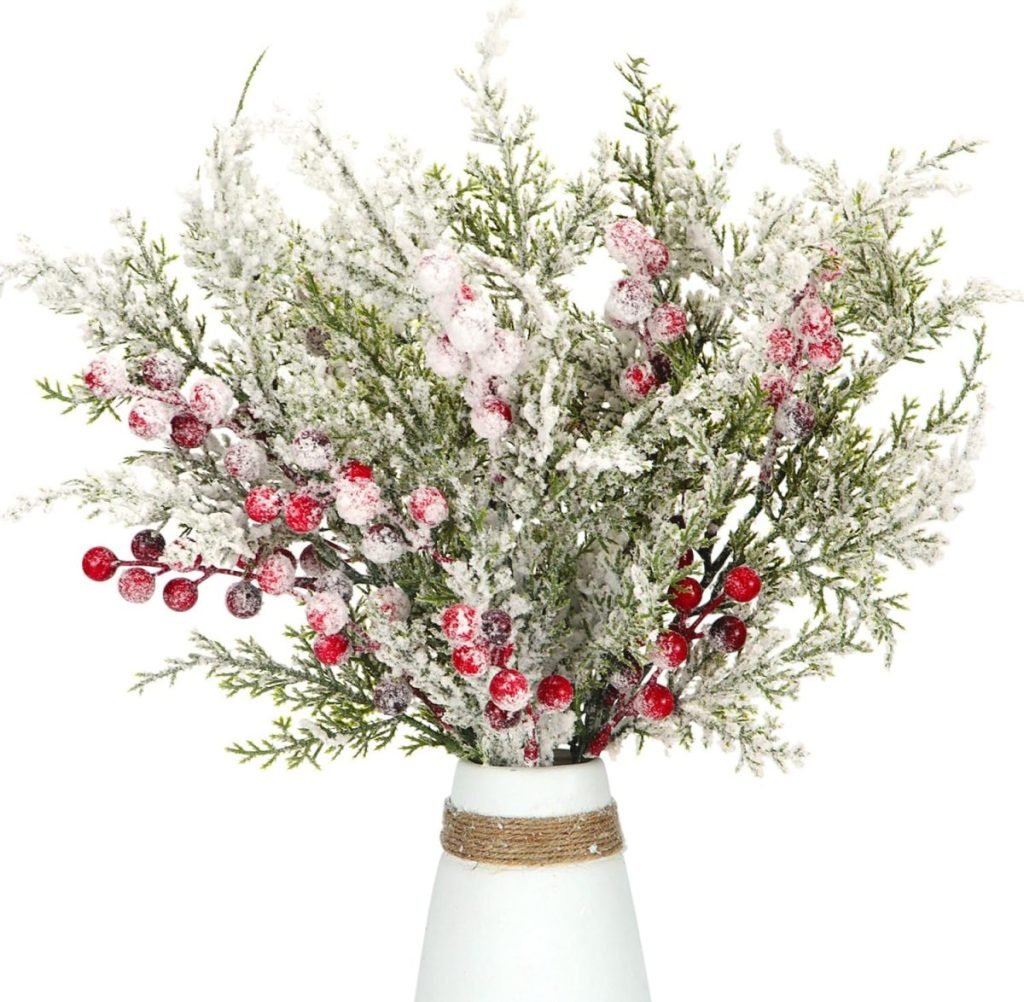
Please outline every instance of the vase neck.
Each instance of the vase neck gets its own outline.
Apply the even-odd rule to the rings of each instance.
[[[598,810],[610,804],[612,800],[604,762],[595,760],[581,764],[536,768],[518,768],[481,766],[461,761],[457,764],[450,800],[458,810],[498,817],[556,817]]]

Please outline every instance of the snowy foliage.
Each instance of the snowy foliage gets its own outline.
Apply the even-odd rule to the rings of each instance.
[[[600,143],[589,171],[565,180],[534,145],[532,112],[513,110],[492,66],[501,41],[497,22],[474,73],[465,73],[478,149],[460,171],[427,166],[398,145],[389,150],[376,180],[357,178],[347,148],[318,118],[257,123],[242,113],[217,132],[185,207],[178,254],[129,213],[117,218],[118,246],[105,256],[54,260],[29,243],[0,280],[33,291],[50,310],[80,315],[92,362],[70,383],[41,382],[45,395],[97,418],[119,414],[147,446],[122,469],[40,495],[46,505],[62,495],[172,540],[150,569],[196,574],[205,599],[219,573],[302,605],[290,634],[295,656],[284,664],[251,639],[233,645],[196,635],[194,652],[139,680],[139,686],[198,667],[228,690],[270,695],[287,710],[270,737],[233,747],[243,758],[296,764],[382,746],[395,737],[495,765],[550,764],[561,747],[577,761],[631,735],[675,745],[718,741],[754,770],[801,756],[780,734],[776,711],[810,677],[831,674],[838,654],[892,645],[903,597],[886,589],[889,568],[935,559],[942,543],[937,524],[955,514],[977,444],[983,336],[980,308],[998,294],[981,284],[935,289],[930,276],[942,234],[912,246],[902,232],[915,200],[946,185],[949,160],[974,148],[962,142],[908,164],[894,153],[876,184],[849,184],[834,167],[779,152],[809,177],[801,195],[761,194],[743,220],[725,213],[734,149],[703,169],[677,135],[673,109],[636,58],[619,67],[630,94],[624,138]],[[889,420],[872,426],[863,409],[910,364],[946,346],[964,357],[960,381],[928,404],[907,398]],[[296,223],[254,169],[253,148],[269,134],[290,142],[297,174],[327,199],[319,226]],[[594,302],[574,302],[564,280],[596,255],[619,263],[622,275]],[[175,281],[182,267],[206,297],[208,316],[198,315]],[[251,588],[227,604],[244,619],[261,605]],[[778,628],[779,613],[795,604],[804,624],[794,636]],[[751,575],[727,578],[736,567],[754,568],[760,592],[737,600]]]

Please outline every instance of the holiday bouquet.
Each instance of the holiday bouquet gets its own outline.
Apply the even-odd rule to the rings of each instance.
[[[141,446],[113,473],[80,477],[35,499],[45,505],[65,496],[136,528],[128,552],[95,545],[82,560],[89,579],[110,581],[130,604],[160,597],[176,613],[217,600],[231,617],[249,621],[270,598],[296,605],[289,658],[250,638],[233,643],[194,633],[192,652],[138,678],[137,689],[198,669],[230,692],[269,696],[283,710],[269,736],[231,747],[244,760],[300,766],[403,741],[407,750],[436,746],[475,766],[538,767],[592,761],[631,738],[676,746],[718,742],[755,771],[803,754],[781,736],[775,712],[809,678],[831,674],[837,656],[880,646],[890,653],[904,596],[886,588],[891,567],[935,559],[942,543],[936,524],[954,515],[977,438],[985,341],[980,308],[999,294],[983,283],[935,288],[931,276],[943,236],[903,239],[915,200],[945,186],[949,161],[975,147],[964,141],[909,162],[893,152],[878,182],[847,184],[836,168],[779,151],[809,178],[799,195],[760,194],[745,219],[729,216],[727,183],[736,150],[700,168],[678,134],[674,109],[638,58],[625,61],[626,133],[598,142],[591,168],[562,179],[536,147],[531,112],[513,111],[492,67],[503,18],[496,18],[468,87],[477,149],[459,171],[423,163],[402,144],[389,148],[373,181],[358,177],[348,150],[318,119],[254,122],[242,108],[216,135],[185,207],[179,254],[128,213],[117,218],[120,244],[104,256],[54,260],[31,244],[0,280],[32,290],[52,311],[81,315],[91,357],[71,382],[40,381],[45,396],[93,419],[119,418]],[[297,174],[325,198],[317,225],[301,224],[260,180],[256,153],[268,134],[291,142]],[[962,355],[959,380],[927,403],[905,398],[886,409],[886,388],[944,347]],[[582,275],[601,293],[578,295]]]

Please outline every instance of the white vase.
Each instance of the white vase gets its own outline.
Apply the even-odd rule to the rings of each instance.
[[[415,1002],[622,1002],[649,1002],[650,997],[634,909],[623,854],[555,865],[521,867],[476,863],[442,852],[428,917]],[[455,809],[493,817],[518,818],[560,817],[600,810],[613,802],[603,761],[595,760],[586,763],[539,768],[498,768],[458,762],[450,800]]]

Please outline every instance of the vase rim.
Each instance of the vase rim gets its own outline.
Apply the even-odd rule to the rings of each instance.
[[[612,801],[605,764],[600,760],[594,759],[580,763],[569,763],[574,768],[556,767],[517,767],[480,765],[463,761],[457,762],[450,800],[460,810],[493,816],[516,817],[555,817],[596,810],[608,806]]]

